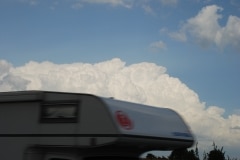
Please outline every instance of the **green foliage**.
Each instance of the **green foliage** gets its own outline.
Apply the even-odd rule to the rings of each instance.
[[[147,153],[146,160],[169,160],[169,159],[163,156],[164,157],[157,157],[150,153],[148,155]]]
[[[208,158],[208,160],[225,160],[225,152],[223,151],[223,147],[220,149],[218,149],[218,148],[215,144],[214,142],[213,145],[214,149],[209,152],[207,156]]]
[[[199,159],[196,155],[194,151],[194,150],[187,151],[189,150],[186,149],[182,149],[184,150],[176,150],[172,151],[172,152],[169,157],[169,160],[199,160]]]
[[[150,153],[148,154],[144,160],[200,160],[199,155],[198,144],[197,142],[195,150],[192,149],[190,150],[185,149],[177,150],[172,151],[168,158],[164,157],[157,157]],[[225,158],[225,152],[223,151],[223,147],[220,148],[220,150],[214,142],[213,143],[213,149],[208,153],[207,154],[204,150],[203,156],[203,160],[240,160],[240,159],[236,158],[232,158],[232,159],[229,157]]]

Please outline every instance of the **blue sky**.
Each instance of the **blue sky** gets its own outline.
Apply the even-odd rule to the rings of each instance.
[[[216,20],[220,28],[226,28],[226,24],[230,16],[240,17],[240,2],[236,0],[218,1],[220,0],[185,0],[183,1],[175,0],[87,0],[6,0],[0,2],[0,58],[8,61],[17,66],[22,65],[31,60],[38,61],[49,61],[60,64],[64,63],[81,62],[94,63],[118,57],[129,64],[141,62],[152,62],[167,68],[169,74],[180,79],[199,94],[201,100],[212,105],[228,107],[227,112],[234,112],[234,108],[239,108],[240,104],[239,100],[240,90],[240,50],[239,46],[240,42],[240,38],[235,38],[236,46],[232,45],[232,39],[225,45],[218,45],[211,40],[202,39],[208,44],[202,45],[199,41],[200,38],[187,31],[182,31],[190,19],[195,17],[206,7],[215,5],[220,8],[214,14],[222,17]],[[183,32],[187,35],[188,40],[181,40],[174,38],[173,33],[180,33]],[[208,30],[209,25],[204,20],[200,23],[207,24],[204,29]],[[240,25],[239,20],[235,25]],[[185,30],[194,30],[191,28]]]
[[[166,67],[168,75],[178,78],[191,89],[197,93],[201,102],[205,102],[207,106],[216,106],[225,109],[224,117],[235,114],[239,116],[234,118],[239,120],[240,110],[240,23],[240,0],[234,0],[116,0],[0,0],[0,59],[5,60],[10,63],[15,67],[20,67],[9,74],[22,73],[25,79],[29,78],[27,74],[20,72],[23,66],[28,67],[29,73],[36,63],[27,63],[31,61],[41,62],[48,61],[55,64],[59,64],[56,68],[61,68],[60,64],[88,63],[92,64],[102,62],[114,64],[118,65],[125,61],[127,65],[137,64],[143,62],[155,63],[158,66]],[[221,114],[222,110],[218,108],[211,108],[205,112],[207,113]],[[235,120],[232,129],[240,129],[239,121]],[[20,85],[28,83],[20,79],[15,76]],[[0,73],[8,65],[1,61],[2,67]],[[2,82],[4,78],[0,74],[0,84],[9,84]],[[109,61],[115,58],[120,58],[121,61],[117,60]],[[33,84],[38,84],[37,78],[31,78],[37,81]],[[50,67],[55,65],[47,63]],[[41,73],[43,71],[35,71]],[[6,76],[5,79],[10,78]]]

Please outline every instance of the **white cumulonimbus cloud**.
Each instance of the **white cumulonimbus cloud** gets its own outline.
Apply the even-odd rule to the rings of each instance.
[[[223,17],[219,12],[223,11],[223,8],[216,5],[208,5],[210,6],[203,7],[196,16],[189,19],[183,24],[179,31],[170,33],[169,34],[170,37],[183,42],[190,38],[191,39],[192,38],[200,45],[204,47],[208,47],[214,45],[222,49],[228,46],[233,47],[238,50],[240,50],[239,45],[240,47],[240,18],[236,16],[230,15],[227,19],[226,25],[225,26],[221,26],[219,22],[219,20]]]
[[[100,96],[109,97],[114,97],[118,99],[151,105],[171,108],[177,111],[185,120],[189,125],[195,134],[200,146],[211,146],[213,141],[223,146],[238,148],[240,147],[240,115],[236,114],[227,116],[227,118],[223,117],[224,109],[216,106],[206,106],[205,103],[200,101],[197,94],[178,79],[167,74],[166,68],[155,64],[145,62],[131,65],[127,65],[121,60],[117,58],[114,59],[94,64],[83,63],[61,64],[55,64],[51,62],[41,62],[41,63],[32,61],[20,67],[15,67],[5,60],[0,60],[0,90],[3,91],[28,90],[40,90],[63,91],[95,94]]]

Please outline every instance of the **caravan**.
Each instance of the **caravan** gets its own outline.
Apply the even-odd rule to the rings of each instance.
[[[137,159],[143,152],[154,150],[173,150],[191,147],[194,142],[194,137],[183,120],[175,111],[165,108],[153,107],[139,104],[116,100],[112,98],[104,98],[88,94],[38,91],[21,91],[17,92],[0,92],[0,156],[2,160],[86,160],[101,159],[101,157],[105,159],[117,160],[122,157],[126,158]]]

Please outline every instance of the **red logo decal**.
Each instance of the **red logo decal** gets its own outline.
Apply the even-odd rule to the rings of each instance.
[[[131,130],[133,127],[133,123],[126,113],[125,113],[122,111],[116,111],[115,114],[117,121],[121,127],[127,130]]]

